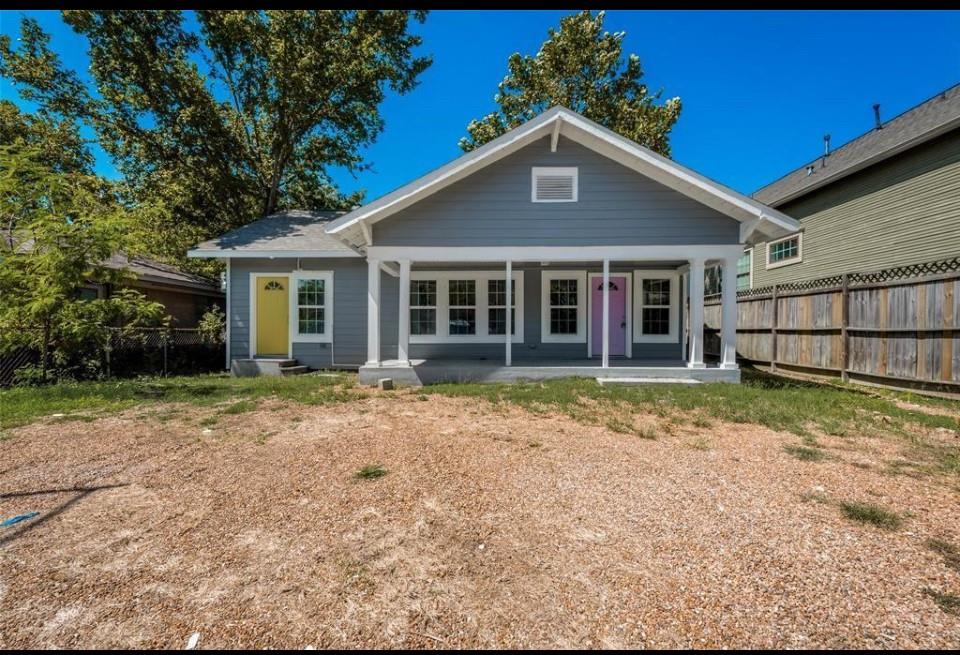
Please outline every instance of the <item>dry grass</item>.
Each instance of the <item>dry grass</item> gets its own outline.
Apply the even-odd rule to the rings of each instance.
[[[4,516],[38,509],[39,518],[0,533],[0,647],[184,647],[192,632],[200,632],[200,648],[407,647],[588,647],[955,648],[960,646],[960,618],[953,613],[960,575],[952,564],[960,534],[956,478],[932,471],[919,477],[887,474],[886,463],[904,455],[902,439],[822,434],[815,443],[831,457],[811,464],[784,451],[798,437],[747,423],[681,421],[663,406],[585,423],[546,404],[529,408],[479,399],[396,392],[358,394],[349,403],[309,405],[268,397],[251,406],[162,404],[85,422],[42,422],[12,429],[0,446],[0,502]],[[840,499],[910,517],[904,529],[890,532],[847,519],[839,508]],[[390,472],[375,479],[356,479],[371,462]]]

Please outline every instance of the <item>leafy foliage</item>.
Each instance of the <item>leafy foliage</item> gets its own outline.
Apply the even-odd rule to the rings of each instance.
[[[7,146],[0,148],[0,215],[3,225],[0,247],[0,352],[24,346],[41,352],[40,378],[45,381],[49,376],[90,375],[97,373],[101,352],[111,326],[127,332],[139,326],[164,324],[163,306],[145,299],[139,292],[121,286],[128,281],[127,272],[106,267],[104,263],[113,253],[133,251],[136,244],[128,213],[117,204],[107,188],[97,178],[75,173],[57,173],[39,161],[38,150],[20,150]],[[78,291],[91,280],[120,286],[109,298],[82,300]]]
[[[515,52],[508,60],[508,74],[499,85],[495,100],[499,106],[498,110],[470,123],[467,128],[469,135],[458,143],[464,151],[470,151],[522,124],[554,105],[563,105],[616,132],[669,157],[669,134],[681,111],[680,98],[669,99],[658,105],[662,91],[651,92],[642,81],[643,73],[639,57],[633,53],[624,60],[622,53],[623,32],[611,33],[603,31],[604,11],[593,15],[587,10],[561,19],[559,30],[550,29],[546,41],[535,55],[528,57]]]
[[[422,39],[408,32],[410,20],[423,21],[424,12],[392,11],[199,11],[189,16],[180,11],[112,11],[64,10],[63,19],[89,43],[90,73],[97,93],[90,93],[76,72],[66,69],[49,47],[49,36],[31,19],[23,20],[19,47],[14,50],[8,37],[0,39],[0,74],[16,82],[22,95],[50,114],[91,125],[125,177],[128,200],[141,206],[141,219],[152,227],[151,253],[177,261],[192,244],[283,208],[326,209],[351,207],[360,195],[343,196],[330,181],[329,168],[337,165],[356,173],[366,167],[360,153],[384,128],[379,108],[388,88],[402,94],[411,90],[431,60],[413,54]]]
[[[225,343],[226,339],[226,314],[216,305],[212,305],[203,315],[197,325],[199,334],[204,343],[212,345],[219,345]]]

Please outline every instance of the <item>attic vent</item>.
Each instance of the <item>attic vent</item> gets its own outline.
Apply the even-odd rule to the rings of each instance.
[[[578,194],[578,169],[574,167],[532,167],[532,202],[576,202]]]

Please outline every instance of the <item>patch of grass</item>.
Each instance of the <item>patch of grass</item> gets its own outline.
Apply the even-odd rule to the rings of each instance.
[[[645,439],[655,440],[658,435],[656,427],[646,424],[638,426],[631,420],[618,417],[611,417],[605,422],[605,426],[612,431],[617,433],[633,435]]]
[[[542,446],[541,442],[533,441],[528,443],[528,447],[533,448],[539,448]]]
[[[257,404],[254,400],[244,399],[235,402],[219,410],[219,413],[223,415],[233,415],[245,413],[255,410],[257,408]]]
[[[849,519],[874,525],[887,530],[895,530],[900,528],[903,523],[903,519],[896,513],[874,504],[857,502],[840,501],[839,506],[844,515]]]
[[[310,405],[334,404],[348,401],[356,397],[354,375],[344,374],[288,376],[265,376],[250,378],[237,378],[223,374],[159,378],[147,378],[58,384],[41,387],[25,387],[0,390],[0,429],[20,426],[57,414],[65,414],[65,420],[76,420],[86,416],[114,413],[136,406],[158,403],[185,403],[196,406],[212,406],[230,401],[253,400],[270,397]]]
[[[692,423],[694,427],[703,428],[707,428],[712,426],[714,423],[707,418],[701,415],[696,415],[693,419]]]
[[[938,538],[931,538],[926,541],[926,546],[943,557],[944,564],[955,570],[960,571],[960,548],[948,541]]]
[[[367,465],[358,470],[354,475],[357,479],[363,479],[367,480],[372,479],[376,479],[384,476],[387,474],[387,470],[380,464],[373,464],[371,465]]]
[[[415,398],[419,401],[425,401],[430,400],[428,396],[424,394],[418,394]]]
[[[935,603],[939,606],[941,610],[948,614],[955,616],[960,616],[960,596],[950,593],[942,593],[928,588],[923,591],[933,599]]]
[[[828,454],[819,448],[789,444],[784,446],[784,451],[797,459],[804,461],[822,461],[828,458]]]
[[[199,422],[200,427],[211,427],[217,424],[218,420],[218,416],[209,416],[202,418]]]
[[[709,440],[705,437],[700,436],[693,440],[689,445],[692,448],[696,450],[706,451],[711,449]]]

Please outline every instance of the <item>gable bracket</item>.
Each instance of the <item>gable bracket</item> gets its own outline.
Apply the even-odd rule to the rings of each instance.
[[[555,121],[551,137],[551,152],[556,152],[561,128],[562,119],[558,117]]]
[[[757,229],[764,217],[761,214],[761,217],[741,223],[740,228],[740,242],[745,243]]]

